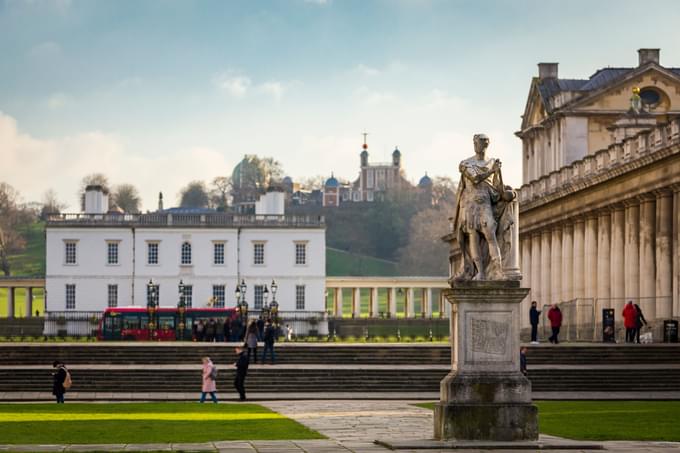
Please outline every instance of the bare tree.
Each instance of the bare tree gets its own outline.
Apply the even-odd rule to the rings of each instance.
[[[455,203],[455,199],[457,186],[455,182],[449,177],[435,177],[432,186],[432,204],[436,206],[442,203]]]
[[[319,189],[323,189],[325,182],[329,177],[321,175],[316,175],[316,176],[304,178],[301,180],[301,184],[305,189],[312,190]]]
[[[204,182],[202,181],[196,180],[191,182],[181,190],[179,194],[180,202],[180,207],[189,208],[207,208],[210,203],[210,198]]]
[[[9,276],[11,272],[11,266],[9,260],[10,255],[22,251],[27,244],[20,231],[21,226],[30,221],[18,205],[19,193],[10,185],[4,182],[0,184],[0,268],[5,276]]]
[[[42,200],[40,212],[40,217],[42,220],[46,220],[49,214],[57,214],[61,213],[63,209],[67,208],[67,205],[58,200],[56,192],[52,189],[48,189],[44,194]]]
[[[226,176],[219,176],[214,178],[211,184],[212,188],[210,193],[211,205],[215,207],[219,211],[225,211],[228,207],[228,201],[232,186],[230,177]]]
[[[141,199],[137,188],[131,184],[121,184],[116,186],[115,187],[112,196],[112,200],[115,205],[127,213],[136,213],[140,212]]]

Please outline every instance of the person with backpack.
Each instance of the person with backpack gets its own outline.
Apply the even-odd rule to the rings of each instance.
[[[274,364],[276,357],[274,350],[274,346],[276,334],[276,328],[272,324],[271,320],[267,320],[264,326],[264,335],[263,333],[264,348],[261,363],[264,364],[267,353],[267,351],[270,351],[272,366]]]
[[[207,394],[209,393],[212,399],[213,403],[218,403],[216,395],[216,389],[217,369],[209,357],[202,357],[203,366],[202,371],[202,391],[199,403],[204,403]]]
[[[59,361],[53,361],[53,367],[55,371],[52,376],[53,376],[53,389],[52,393],[56,398],[56,402],[63,404],[64,402],[64,395],[66,392],[66,390],[70,388],[72,383],[70,373],[63,363]]]
[[[640,332],[643,326],[646,326],[648,324],[645,318],[639,305],[634,303],[635,313],[635,325],[634,332],[633,336],[635,337],[635,342],[640,345]],[[633,342],[633,338],[631,338],[631,342]]]

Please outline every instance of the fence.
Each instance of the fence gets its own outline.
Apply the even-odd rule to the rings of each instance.
[[[325,312],[309,311],[278,311],[279,324],[283,335],[285,335],[287,326],[291,328],[293,336],[329,336],[329,318]],[[248,315],[249,321],[257,319],[263,312],[259,310],[249,310]]]
[[[48,336],[61,336],[96,337],[100,322],[103,316],[103,312],[89,312],[81,311],[77,312],[69,311],[52,311],[45,313],[45,318],[43,335]]]
[[[379,337],[390,341],[394,340],[399,341],[406,338],[426,340],[440,340],[449,337],[449,319],[419,317],[421,318],[341,318],[329,318],[329,328],[331,336],[344,338],[348,337],[363,338],[369,339]]]

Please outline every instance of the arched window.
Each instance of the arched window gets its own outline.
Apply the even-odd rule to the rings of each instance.
[[[188,265],[192,264],[192,253],[191,244],[188,242],[183,242],[181,248],[181,264],[184,265]]]

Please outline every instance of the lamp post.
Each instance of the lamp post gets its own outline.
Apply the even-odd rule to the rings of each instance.
[[[269,291],[267,285],[265,284],[263,291],[263,299],[262,314],[262,318],[265,320],[269,318],[270,314],[270,307],[268,303]]]
[[[149,320],[148,322],[149,340],[153,340],[157,335],[157,327],[156,318],[158,313],[157,300],[157,293],[156,286],[151,279],[150,279],[147,285],[147,309]]]
[[[244,324],[247,322],[248,309],[248,305],[246,300],[246,296],[247,286],[243,278],[239,287],[238,285],[236,292],[238,304],[237,302],[240,312],[241,319]]]
[[[276,299],[276,293],[278,289],[278,286],[275,280],[273,279],[270,286],[272,295],[272,301],[269,307],[270,312],[270,316],[274,324],[278,326],[278,309],[279,305]]]
[[[185,328],[185,313],[186,309],[185,298],[185,287],[181,279],[178,285],[178,314],[177,337],[178,340],[184,340]]]

